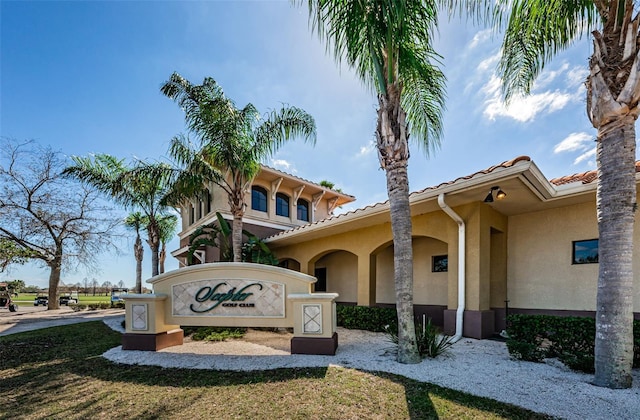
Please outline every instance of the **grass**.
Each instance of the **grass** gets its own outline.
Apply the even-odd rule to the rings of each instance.
[[[366,372],[339,367],[240,372],[212,371],[121,365],[112,363],[99,356],[106,350],[120,344],[122,335],[111,330],[100,321],[45,329],[0,337],[0,396],[0,418],[38,419],[131,418],[255,418],[312,419],[327,418],[423,419],[434,418],[488,419],[539,419],[547,417],[510,405],[385,373]]]
[[[110,295],[106,296],[102,295],[98,295],[94,296],[90,294],[86,296],[83,294],[79,294],[79,304],[104,303],[110,303],[111,299]],[[20,306],[33,306],[34,300],[37,294],[33,293],[20,293],[17,298],[13,298],[13,301]]]

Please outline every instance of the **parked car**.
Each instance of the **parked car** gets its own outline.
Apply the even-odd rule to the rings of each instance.
[[[113,288],[111,292],[111,301],[112,305],[119,302],[124,302],[124,300],[121,295],[126,295],[130,289],[126,288]]]
[[[59,304],[62,305],[77,304],[79,300],[78,297],[78,292],[69,292],[71,293],[66,293],[60,296],[59,299]]]
[[[34,302],[34,306],[40,306],[38,305],[48,306],[48,295],[44,294],[39,294],[35,297]]]

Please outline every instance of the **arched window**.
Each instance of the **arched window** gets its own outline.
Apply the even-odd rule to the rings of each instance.
[[[297,219],[302,221],[306,221],[309,222],[309,202],[303,199],[299,199],[297,203]]]
[[[289,217],[289,197],[286,195],[282,193],[277,193],[276,196],[276,215],[282,216],[285,217]]]
[[[253,186],[252,189],[251,208],[258,211],[267,212],[267,192],[264,188],[257,186]]]

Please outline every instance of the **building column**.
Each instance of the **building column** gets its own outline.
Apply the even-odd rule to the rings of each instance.
[[[357,279],[357,304],[360,306],[374,306],[376,302],[376,269],[375,256],[370,254],[363,255],[359,254],[358,256]]]

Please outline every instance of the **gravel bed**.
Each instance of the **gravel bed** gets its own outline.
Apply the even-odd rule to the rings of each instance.
[[[383,371],[516,405],[553,416],[569,419],[640,419],[640,369],[633,370],[633,388],[625,390],[612,390],[591,385],[592,375],[574,372],[555,360],[549,360],[545,363],[524,362],[511,359],[503,342],[462,338],[447,354],[436,359],[426,359],[416,365],[404,365],[396,362],[393,347],[384,334],[338,328],[339,345],[336,356],[292,355],[288,352],[257,344],[240,341],[213,343],[192,342],[155,352],[135,351],[123,351],[119,346],[108,351],[102,355],[115,363],[147,365],[180,368],[246,371],[282,368],[338,366],[369,371]],[[120,319],[104,320],[112,328],[122,331]]]

